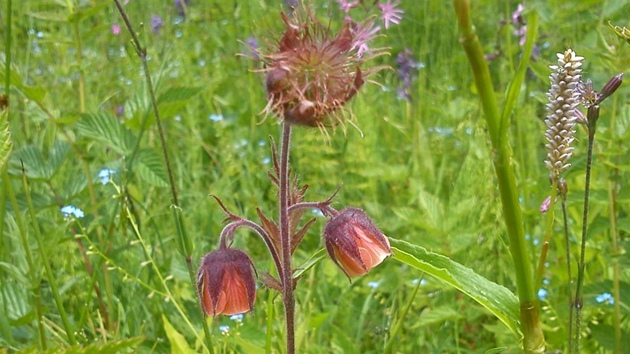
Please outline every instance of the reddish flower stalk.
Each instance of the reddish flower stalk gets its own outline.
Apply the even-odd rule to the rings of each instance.
[[[389,242],[360,209],[346,209],[339,213],[330,206],[333,197],[321,202],[304,202],[305,186],[300,188],[295,180],[291,180],[289,163],[291,132],[293,125],[323,128],[344,123],[343,110],[345,105],[357,92],[364,83],[366,76],[381,68],[362,70],[361,65],[367,60],[379,54],[380,50],[369,50],[368,43],[379,29],[371,23],[361,24],[346,21],[338,34],[332,37],[330,29],[317,21],[312,13],[308,10],[295,10],[292,18],[282,13],[286,31],[278,43],[276,52],[271,54],[257,53],[265,61],[266,85],[269,101],[265,111],[277,116],[283,122],[279,155],[272,143],[273,170],[269,174],[270,179],[278,188],[278,223],[271,220],[258,208],[260,225],[231,213],[219,199],[215,197],[231,222],[221,231],[218,251],[212,252],[204,258],[198,277],[198,288],[201,305],[207,315],[232,314],[246,312],[252,309],[255,295],[252,263],[244,252],[230,248],[236,229],[246,227],[256,232],[266,244],[275,263],[279,280],[266,273],[259,279],[267,286],[282,293],[286,323],[286,353],[295,354],[295,299],[294,290],[298,279],[294,279],[292,261],[293,253],[315,219],[306,222],[301,228],[297,228],[305,208],[318,208],[326,217],[331,217],[324,236],[333,260],[349,276],[363,275],[390,255]]]

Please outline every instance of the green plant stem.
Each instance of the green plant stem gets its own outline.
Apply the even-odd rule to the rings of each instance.
[[[549,245],[550,240],[553,233],[554,215],[558,187],[554,182],[551,188],[550,204],[549,209],[547,212],[547,220],[545,230],[545,234],[542,245],[541,254],[539,260],[536,276],[535,287],[539,287],[541,285],[544,271],[544,265],[546,261]]]
[[[617,196],[615,192],[615,187],[617,178],[613,178],[608,184],[609,203],[610,223],[611,227],[612,245],[613,267],[613,298],[616,300],[614,304],[614,317],[615,343],[616,353],[622,353],[621,313],[621,302],[616,299],[621,299],[620,286],[620,266],[619,261],[620,253],[618,237],[616,214],[616,210]],[[615,169],[615,177],[618,177],[618,169]]]
[[[516,283],[520,306],[521,327],[523,335],[523,346],[526,353],[543,353],[545,349],[544,338],[539,318],[539,306],[534,289],[532,273],[526,245],[521,210],[519,204],[511,152],[507,137],[507,123],[501,120],[488,67],[484,57],[482,48],[471,21],[469,4],[468,0],[454,0],[454,5],[461,33],[461,41],[472,69],[476,86],[479,93],[493,148],[493,162],[499,186],[504,216],[509,238],[509,247],[515,268]],[[522,60],[528,60],[527,56]]]
[[[570,243],[568,227],[568,220],[566,204],[566,198],[563,196],[561,203],[562,207],[564,233],[567,269],[568,296],[569,310],[568,333],[568,348],[570,349],[572,345],[573,331],[573,316],[572,305],[574,301],[572,297],[573,295],[572,282],[573,284],[571,265],[571,260]]]
[[[71,326],[65,311],[60,295],[55,276],[52,271],[47,254],[47,249],[44,244],[32,199],[30,195],[30,190],[26,179],[26,175],[23,165],[22,167],[22,181],[30,214],[32,220],[34,232],[47,278],[50,284],[51,290],[57,309],[59,313],[69,342],[72,346],[77,344],[73,328]]]
[[[593,148],[596,128],[596,124],[594,121],[589,124],[587,156],[585,181],[584,202],[580,255],[578,266],[578,271],[575,298],[574,304],[575,318],[574,353],[579,353],[581,336],[581,311],[583,306],[582,289],[584,280],[585,262],[586,239],[588,226],[588,219],[591,173]]]
[[[391,353],[394,345],[398,343],[399,339],[398,335],[400,332],[405,321],[405,318],[412,306],[415,297],[419,289],[421,283],[421,279],[419,279],[400,314],[398,319],[394,325],[384,349],[383,348],[383,353]]]
[[[2,178],[4,182],[3,191],[7,193],[13,209],[15,218],[23,248],[26,256],[26,259],[29,270],[29,276],[32,283],[32,290],[36,306],[39,341],[40,349],[45,350],[47,346],[44,326],[43,323],[43,316],[40,299],[41,288],[39,278],[35,267],[34,260],[27,236],[24,224],[15,193],[8,174],[5,168]]]
[[[620,277],[621,271],[619,261],[621,255],[621,251],[619,245],[619,236],[617,224],[617,208],[618,198],[619,168],[617,168],[621,163],[621,154],[616,155],[616,162],[613,173],[613,177],[608,180],[608,189],[609,209],[611,230],[613,265],[613,299],[621,299],[620,286]],[[615,345],[616,353],[622,353],[623,345],[622,347],[621,314],[621,301],[614,301],[614,313]],[[619,95],[614,95],[610,123],[611,127],[617,127],[617,114],[616,109],[618,102]],[[607,151],[615,151],[615,139],[611,139],[611,142]],[[622,151],[622,146],[617,146],[618,151]],[[614,128],[611,132],[615,132]]]
[[[281,247],[281,255],[282,269],[278,271],[281,273],[282,287],[282,291],[285,310],[286,330],[286,350],[287,354],[295,354],[295,327],[294,323],[295,311],[295,299],[294,295],[292,269],[290,223],[288,210],[289,204],[290,183],[289,178],[289,161],[291,130],[291,124],[285,121],[282,125],[281,150],[280,155],[279,178],[279,224]]]
[[[127,27],[130,34],[137,54],[141,61],[151,100],[154,115],[156,119],[157,126],[168,177],[173,207],[174,220],[176,227],[176,240],[178,251],[184,256],[186,263],[192,287],[196,289],[195,273],[193,269],[192,261],[193,245],[185,230],[185,226],[183,219],[182,210],[179,203],[178,195],[167,147],[167,144],[160,114],[158,107],[155,91],[151,76],[147,58],[147,51],[141,44],[126,13],[119,0],[114,1]],[[204,331],[207,349],[210,353],[214,353],[212,342],[211,333],[204,315],[199,307],[199,310],[202,314],[202,326]]]
[[[79,96],[79,102],[80,112],[84,113],[86,108],[85,99],[85,77],[83,68],[82,47],[80,34],[79,27],[79,21],[75,18],[72,24],[77,55],[76,56],[77,61],[79,78],[78,79],[79,86],[78,90]]]

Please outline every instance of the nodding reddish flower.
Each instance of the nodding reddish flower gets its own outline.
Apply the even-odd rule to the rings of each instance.
[[[346,208],[328,222],[324,230],[324,237],[327,250],[330,257],[344,272],[350,278],[366,274],[370,269],[378,265],[388,256],[392,254],[389,242],[386,236],[379,230],[368,216],[362,210],[355,208]]]
[[[197,285],[198,293],[203,310],[208,316],[241,314],[252,310],[255,299],[255,292],[256,288],[253,265],[248,255],[242,250],[226,248],[214,251],[205,255],[197,275]]]
[[[365,55],[366,45],[374,36],[373,23],[357,24],[347,20],[339,33],[333,36],[328,25],[324,25],[318,21],[309,9],[297,11],[291,18],[283,12],[282,17],[285,24],[285,31],[277,46],[277,52],[261,56],[265,60],[266,84],[269,103],[264,111],[277,115],[280,119],[296,124],[319,128],[344,123],[339,111],[357,92],[365,82],[365,76],[374,71],[362,71],[361,66],[365,61],[379,54],[377,50],[368,52],[373,55]]]

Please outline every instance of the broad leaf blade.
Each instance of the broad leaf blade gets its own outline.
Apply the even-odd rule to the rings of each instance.
[[[200,87],[174,87],[169,89],[158,97],[158,104],[170,103],[184,101],[188,100],[198,94],[204,88]]]
[[[108,113],[103,112],[91,114],[83,114],[77,125],[80,133],[84,136],[98,141],[110,147],[120,154],[125,155],[131,152],[135,138],[118,120],[116,117]]]
[[[164,323],[164,329],[171,345],[171,354],[191,354],[195,352],[191,349],[183,335],[180,333],[171,325],[166,316],[162,315],[163,325]]]
[[[164,166],[163,159],[153,149],[143,149],[138,152],[133,168],[139,178],[145,182],[158,187],[168,187],[168,179],[165,167]]]
[[[510,290],[487,279],[476,273],[471,269],[451,260],[447,257],[431,252],[419,246],[400,240],[390,239],[394,254],[393,258],[412,267],[425,272],[449,284],[470,297],[489,310],[511,330],[517,337],[521,336],[519,328],[519,305],[518,298]]]

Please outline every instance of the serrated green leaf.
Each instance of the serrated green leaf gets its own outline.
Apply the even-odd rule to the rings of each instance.
[[[70,144],[64,141],[56,140],[53,145],[48,155],[48,163],[51,174],[51,177],[55,175],[58,170],[62,165],[64,160],[67,155],[67,153],[70,149]]]
[[[0,170],[2,170],[9,158],[12,149],[12,145],[11,136],[8,125],[8,110],[4,110],[0,115]]]
[[[169,89],[158,97],[158,104],[169,103],[183,101],[187,100],[193,97],[199,93],[204,88],[200,87],[174,87]]]
[[[433,276],[458,289],[489,310],[511,330],[517,337],[521,336],[519,328],[519,300],[510,290],[483,277],[472,270],[446,257],[429,251],[420,246],[414,245],[404,241],[389,238],[391,243],[394,254],[394,259]]]
[[[168,180],[166,170],[161,156],[151,149],[143,149],[138,152],[133,168],[139,178],[152,185],[160,187],[168,187]]]
[[[194,350],[190,348],[187,342],[182,334],[181,334],[171,325],[166,316],[162,315],[163,322],[165,331],[171,345],[171,354],[193,354]]]
[[[79,133],[85,137],[94,139],[104,144],[113,149],[120,154],[125,155],[129,154],[132,150],[136,137],[121,124],[116,117],[109,113],[105,112],[90,114],[83,114],[77,125]]]
[[[21,175],[21,169],[22,163],[27,178],[34,179],[43,179],[45,180],[49,178],[51,173],[45,161],[41,151],[36,147],[32,145],[27,145],[15,151],[11,158],[11,165],[15,168],[12,168],[11,173],[15,175]]]

